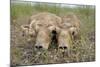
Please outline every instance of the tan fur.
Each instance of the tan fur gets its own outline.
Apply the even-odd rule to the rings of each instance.
[[[68,26],[69,27],[75,27],[80,28],[80,21],[76,15],[72,14],[66,14],[68,15],[64,15],[62,18],[64,26],[65,24],[67,29]]]
[[[78,35],[80,28],[80,21],[77,16],[71,13],[72,14],[68,14],[62,17],[62,22],[64,23],[61,24],[61,28],[64,29],[69,29],[73,37]],[[73,33],[74,33],[74,34],[73,35]]]
[[[62,22],[61,18],[59,16],[56,16],[55,14],[49,13],[47,12],[40,13],[32,16],[32,15],[30,20],[31,20],[31,25],[29,25],[33,28],[38,32],[41,27],[45,27],[48,28],[51,31],[57,28],[56,27],[58,27]],[[35,22],[33,22],[34,20]],[[33,23],[32,23],[33,22]]]

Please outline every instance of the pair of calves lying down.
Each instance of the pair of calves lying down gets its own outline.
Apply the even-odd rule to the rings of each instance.
[[[23,36],[29,36],[29,40],[35,41],[35,44],[34,45],[36,49],[48,49],[51,44],[50,44],[52,41],[57,42],[58,48],[63,49],[70,49],[72,41],[78,34],[79,33],[80,23],[79,19],[75,16],[77,15],[72,14],[68,14],[64,16],[61,16],[61,17],[51,13],[45,12],[41,12],[43,13],[38,13],[34,15],[31,16],[29,20],[29,24],[25,25],[22,25],[21,28],[23,32]]]

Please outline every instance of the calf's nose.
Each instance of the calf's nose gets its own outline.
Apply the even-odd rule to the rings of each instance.
[[[59,46],[59,49],[67,49],[69,47],[65,46]]]
[[[42,49],[44,47],[41,45],[36,45],[35,48],[38,49]]]

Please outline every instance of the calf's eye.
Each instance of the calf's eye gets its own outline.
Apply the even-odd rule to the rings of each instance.
[[[75,32],[73,30],[72,35],[75,35]]]
[[[42,26],[42,24],[37,24],[38,26]]]

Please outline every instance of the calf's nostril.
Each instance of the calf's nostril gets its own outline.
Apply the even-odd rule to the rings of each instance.
[[[59,49],[63,49],[63,47],[59,47]]]
[[[64,49],[67,49],[66,45],[65,47],[64,45]]]
[[[39,49],[44,48],[42,46],[38,46]]]
[[[60,46],[59,49],[67,49],[67,47],[65,46]]]
[[[34,47],[38,49],[38,46],[36,46]]]
[[[40,49],[44,48],[41,46],[35,46],[35,48]]]

